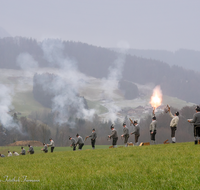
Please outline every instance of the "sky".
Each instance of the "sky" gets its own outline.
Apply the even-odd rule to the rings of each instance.
[[[64,40],[77,41],[103,47],[127,47],[137,49],[151,49],[175,51],[181,48],[195,50],[200,50],[200,9],[200,0],[31,0],[0,0],[0,26],[4,29],[12,36],[32,37],[40,41],[46,38],[59,38]]]

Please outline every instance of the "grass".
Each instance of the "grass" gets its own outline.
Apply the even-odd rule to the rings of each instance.
[[[27,116],[28,115],[32,112],[37,111],[49,110],[50,109],[46,108],[34,99],[33,95],[31,91],[23,91],[25,92],[20,92],[16,93],[13,99],[13,104],[15,108],[15,109],[17,112],[21,112],[23,116]]]
[[[99,115],[100,114],[107,113],[108,111],[108,109],[100,104],[98,101],[94,101],[86,100],[88,105],[89,109],[95,109]]]
[[[178,144],[161,145],[138,147],[133,147],[110,149],[103,147],[101,149],[91,150],[86,149],[81,151],[64,151],[65,148],[55,148],[58,152],[43,154],[27,155],[25,156],[1,158],[0,165],[1,170],[0,179],[0,188],[3,189],[163,189],[199,189],[200,178],[199,174],[200,150],[199,152],[200,146],[192,143],[176,143]],[[5,176],[7,176],[10,180],[19,178],[20,182],[5,182]],[[28,180],[39,180],[39,182],[22,182],[24,178],[26,175]]]
[[[177,97],[164,96],[163,99],[163,104],[166,105],[168,104],[173,106],[174,108],[181,109],[185,106],[192,106],[195,104],[193,103],[187,102],[183,100],[176,98]]]

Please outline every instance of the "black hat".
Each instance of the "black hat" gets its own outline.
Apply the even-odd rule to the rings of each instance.
[[[95,131],[94,127],[93,130],[94,131]]]
[[[196,111],[200,111],[200,106],[196,106]]]
[[[179,117],[179,112],[178,111],[175,113],[177,117],[178,115]]]
[[[124,126],[127,124],[124,122],[123,125]]]
[[[137,124],[138,123],[136,119],[134,122],[134,124]]]
[[[151,118],[154,120],[156,120],[156,117],[154,116]]]
[[[114,127],[113,123],[110,128],[113,129],[111,128],[115,128]]]
[[[69,136],[69,141],[72,137]]]
[[[77,133],[76,137],[78,137],[80,135]]]

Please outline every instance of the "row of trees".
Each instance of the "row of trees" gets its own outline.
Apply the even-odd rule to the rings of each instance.
[[[16,129],[6,130],[4,135],[2,131],[0,134],[0,142],[1,146],[6,145],[14,141],[21,140],[37,140],[43,142],[48,142],[50,136],[53,138],[57,146],[70,146],[69,136],[75,137],[78,132],[83,138],[91,134],[93,128],[95,128],[98,136],[97,140],[97,144],[101,145],[110,144],[112,143],[107,141],[107,137],[111,132],[110,127],[112,123],[108,122],[103,123],[96,114],[93,120],[94,121],[90,121],[82,119],[69,120],[69,122],[64,124],[60,126],[53,122],[54,115],[50,112],[45,111],[41,113],[35,112],[30,115],[29,118],[23,117],[19,119],[20,126],[20,130]],[[180,119],[177,131],[176,136],[178,142],[187,142],[193,140],[193,126],[187,122],[187,118],[192,118],[195,111],[195,107],[184,107],[180,112]],[[169,115],[170,114],[162,113],[159,115],[157,115],[157,119],[158,123],[156,139],[157,143],[162,143],[166,140],[171,139],[170,134],[171,134],[169,124],[171,119]],[[140,121],[141,134],[139,140],[141,142],[150,142],[149,126],[151,122],[151,116],[149,115]],[[119,139],[117,144],[123,144],[123,140],[121,140],[120,136],[123,132],[122,121],[121,123],[118,119],[114,124],[118,132]],[[125,120],[129,128],[131,133],[134,129],[134,126],[129,126],[129,121],[127,117],[123,119]],[[134,138],[132,135],[129,140],[130,142],[134,142]],[[171,107],[172,112],[173,114],[176,110]],[[90,144],[89,139],[84,143]]]
[[[122,79],[125,80],[144,85],[149,83],[153,83],[156,85],[161,85],[164,94],[175,97],[185,100],[189,102],[199,103],[200,89],[196,87],[199,85],[200,77],[199,73],[176,66],[171,67],[167,64],[160,61],[150,59],[146,59],[134,56],[129,54],[125,56],[124,65],[122,75]],[[77,42],[65,41],[61,41],[64,47],[63,54],[76,62],[79,70],[87,75],[99,78],[107,77],[109,68],[118,58],[119,54],[114,51],[104,48],[94,46],[83,43]],[[38,62],[40,67],[53,67],[53,64],[44,59],[43,52],[40,43],[33,39],[29,39],[20,37],[14,38],[9,37],[7,38],[0,39],[0,68],[20,69],[16,64],[16,59],[19,54],[26,52],[33,56],[34,59]]]

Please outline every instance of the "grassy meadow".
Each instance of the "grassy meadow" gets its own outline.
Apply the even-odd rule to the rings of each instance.
[[[56,147],[54,153],[49,153],[45,154],[40,151],[40,147],[35,147],[36,154],[23,156],[0,158],[0,165],[1,170],[0,177],[0,189],[103,189],[162,189],[199,189],[200,179],[199,171],[200,165],[200,145],[195,145],[191,142],[189,143],[178,143],[174,144],[149,146],[108,149],[108,146],[97,146],[97,149],[92,150],[90,146],[85,146],[82,151],[73,152],[70,147]],[[2,151],[8,147],[1,147],[0,151]],[[15,147],[10,147],[10,151],[14,148],[19,152],[17,148]],[[6,176],[8,176],[6,181]]]

